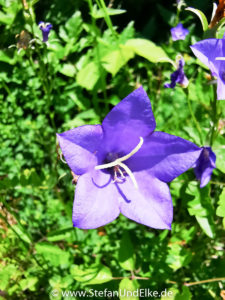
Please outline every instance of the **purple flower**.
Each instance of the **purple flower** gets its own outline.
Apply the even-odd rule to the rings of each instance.
[[[140,87],[129,95],[113,108],[105,118],[102,125],[87,125],[76,128],[57,135],[62,152],[69,166],[75,174],[80,175],[77,183],[73,211],[73,226],[83,229],[90,229],[102,226],[116,219],[120,213],[137,222],[157,229],[170,229],[172,220],[173,211],[171,197],[167,182],[169,182],[194,165],[202,150],[194,144],[181,138],[162,132],[154,132],[156,124],[149,99],[144,89]]]
[[[202,188],[207,185],[211,178],[211,177],[213,170],[216,166],[215,164],[216,160],[216,156],[214,152],[212,151],[211,147],[202,147],[202,151],[196,163],[194,171],[197,179],[200,180],[200,188]]]
[[[170,77],[171,83],[167,83],[163,86],[166,88],[175,88],[177,82],[178,83],[181,85],[181,86],[186,88],[188,86],[189,82],[186,76],[185,75],[183,68],[185,63],[183,59],[181,59],[180,58],[178,67],[176,71],[172,73]]]
[[[170,29],[172,37],[172,40],[175,41],[180,40],[184,40],[187,34],[189,34],[189,30],[183,27],[183,26],[180,22],[177,26]]]
[[[212,74],[212,75],[217,77],[217,99],[220,100],[224,100],[225,98],[225,39],[219,39],[211,38],[213,39],[209,39],[203,40],[191,46],[191,48],[196,57],[200,60],[211,70]]]
[[[52,29],[52,24],[48,23],[45,23],[41,21],[40,23],[39,21],[39,27],[42,31],[43,38],[43,42],[47,42],[48,41],[48,37],[51,29]]]

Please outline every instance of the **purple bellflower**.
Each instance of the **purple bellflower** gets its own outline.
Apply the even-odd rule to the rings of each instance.
[[[225,100],[225,38],[221,39],[211,38],[213,39],[209,39],[203,40],[191,46],[191,48],[196,57],[202,62],[211,70],[212,74],[212,75],[217,77],[217,99],[220,100]]]
[[[211,147],[202,147],[202,151],[201,154],[198,159],[195,166],[194,171],[197,179],[200,180],[200,188],[202,188],[207,185],[211,178],[211,177],[213,170],[216,166],[215,164],[216,160],[216,156],[214,152],[212,151]]]
[[[73,226],[83,229],[91,229],[103,226],[117,218],[120,213],[137,222],[158,229],[170,229],[173,215],[172,200],[167,182],[169,182],[194,165],[202,150],[194,144],[181,138],[162,132],[154,132],[156,125],[152,110],[150,101],[144,89],[140,87],[125,98],[109,112],[103,121],[102,125],[84,125],[57,135],[60,147],[68,165],[75,174],[80,175],[77,183],[73,208]]]
[[[185,75],[183,68],[185,63],[183,59],[184,58],[180,58],[178,63],[178,67],[176,71],[172,73],[170,77],[171,83],[167,83],[163,86],[166,88],[175,88],[177,82],[178,83],[183,87],[186,88],[188,86],[189,82],[186,76]]]
[[[48,38],[50,31],[52,28],[53,27],[52,24],[48,23],[44,23],[42,20],[38,25],[42,32],[43,40],[43,42],[47,42],[48,40]]]
[[[189,30],[183,27],[183,26],[180,22],[177,26],[170,29],[172,37],[172,40],[175,41],[180,40],[184,40],[189,33]]]

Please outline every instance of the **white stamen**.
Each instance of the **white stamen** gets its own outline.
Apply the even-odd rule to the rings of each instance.
[[[119,164],[119,163],[128,159],[136,153],[141,147],[144,141],[142,137],[140,137],[140,141],[138,145],[128,154],[122,157],[117,159],[114,161],[110,163],[100,165],[96,166],[95,167],[96,170],[101,169],[103,169],[113,167]]]
[[[216,57],[215,60],[224,61],[225,61],[225,57]]]
[[[122,161],[124,161],[128,159],[136,153],[142,147],[144,140],[141,136],[140,138],[140,142],[138,144],[131,152],[124,156],[115,160],[115,161],[109,163],[96,166],[95,167],[96,170],[104,169],[113,167],[118,166],[119,166],[124,169],[126,173],[130,176],[131,180],[136,188],[138,189],[138,185],[136,180],[132,172]],[[114,182],[118,182],[117,171],[119,172],[122,178],[126,178],[125,177],[120,169],[116,170],[114,170],[114,178],[115,178]]]
[[[114,169],[114,178],[113,183],[117,182],[121,182],[122,184],[123,180],[123,179],[118,178],[117,173],[116,169],[115,171]]]
[[[119,168],[118,171],[120,174],[121,178],[125,178],[124,174],[123,173]]]
[[[128,159],[136,153],[142,146],[144,141],[142,137],[140,137],[140,141],[138,145],[128,154],[118,159],[120,162],[123,161],[127,160]]]
[[[136,180],[132,172],[125,164],[120,162],[119,165],[120,166],[123,168],[130,177],[132,182],[133,182],[135,188],[138,189],[138,185]]]

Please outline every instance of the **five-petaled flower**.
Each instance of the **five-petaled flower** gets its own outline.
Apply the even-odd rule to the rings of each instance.
[[[51,29],[52,29],[52,24],[43,22],[42,20],[38,25],[42,32],[43,40],[43,42],[47,42],[48,41],[48,37]]]
[[[196,177],[200,182],[200,188],[202,188],[207,185],[211,178],[211,177],[213,170],[216,166],[215,164],[216,160],[216,156],[214,152],[212,151],[211,147],[202,147],[202,151],[201,154],[196,162],[196,164],[194,170]]]
[[[87,125],[76,128],[57,135],[62,152],[72,171],[79,176],[76,188],[73,210],[73,225],[82,229],[90,229],[102,226],[114,220],[121,213],[125,216],[139,223],[158,229],[170,229],[173,213],[172,200],[167,182],[169,182],[194,165],[202,150],[194,144],[179,137],[162,132],[154,132],[156,125],[149,99],[144,89],[140,87],[129,95],[113,108],[105,118],[102,125]]]
[[[184,58],[180,58],[178,63],[178,67],[176,71],[172,73],[170,77],[171,83],[167,83],[163,86],[166,88],[175,88],[177,82],[178,83],[183,87],[186,88],[188,86],[189,82],[186,76],[185,75],[183,68],[185,63],[183,59]]]
[[[225,98],[225,38],[221,39],[212,38],[210,39],[203,40],[191,46],[191,48],[196,57],[201,61],[211,70],[212,74],[212,75],[217,77],[217,99],[220,100],[224,100]]]
[[[172,37],[172,40],[175,41],[180,40],[184,40],[189,33],[189,30],[183,27],[183,26],[180,22],[177,26],[170,29]]]

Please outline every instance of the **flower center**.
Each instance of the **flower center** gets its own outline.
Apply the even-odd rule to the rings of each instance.
[[[95,169],[98,170],[102,169],[113,168],[114,176],[114,182],[123,182],[123,181],[125,178],[123,171],[122,172],[120,168],[124,169],[125,173],[127,173],[127,175],[129,175],[136,189],[137,188],[138,190],[138,185],[132,171],[128,168],[129,167],[122,162],[125,161],[131,157],[142,147],[144,140],[141,136],[140,138],[140,142],[138,144],[131,152],[124,156],[119,158],[116,157],[118,156],[112,153],[109,153],[108,156],[109,159],[113,159],[115,160],[109,163],[96,166]],[[119,179],[118,177],[118,173],[120,177]]]

